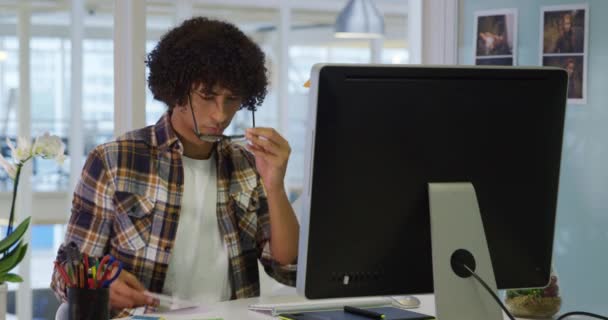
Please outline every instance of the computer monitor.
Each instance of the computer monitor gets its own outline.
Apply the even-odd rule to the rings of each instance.
[[[305,186],[303,193],[305,208],[301,224],[297,285],[298,292],[312,299],[321,298],[433,293],[434,289],[429,200],[429,183],[466,182],[474,186],[497,286],[502,289],[547,286],[550,277],[566,100],[567,76],[564,70],[545,68],[482,67],[446,67],[318,64],[312,69]],[[454,218],[462,213],[453,211]]]

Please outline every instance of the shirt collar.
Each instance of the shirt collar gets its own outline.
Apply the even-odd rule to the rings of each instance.
[[[183,152],[183,147],[176,134],[171,124],[170,119],[171,115],[169,111],[166,111],[163,115],[157,122],[154,127],[155,139],[152,144],[157,146],[159,150],[164,150],[172,148],[176,148],[182,152]]]

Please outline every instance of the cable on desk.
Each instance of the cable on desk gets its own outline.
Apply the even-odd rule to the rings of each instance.
[[[599,319],[608,320],[608,317],[607,317],[592,313],[588,312],[577,311],[573,312],[569,312],[562,315],[557,318],[557,320],[561,320],[571,316],[577,315],[581,315],[595,318]]]
[[[493,290],[489,287],[483,279],[482,279],[472,270],[465,264],[463,264],[464,268],[466,268],[477,281],[481,283],[483,287],[487,290],[494,299],[500,306],[507,315],[511,320],[515,320],[515,319],[512,314],[508,311],[504,305],[500,300]]]
[[[487,291],[491,294],[494,299],[501,307],[511,320],[515,320],[514,318],[506,308],[490,287],[473,271],[465,264],[463,265],[471,274],[474,278],[482,284]],[[581,315],[595,318],[597,319],[608,320],[608,317],[588,312],[578,311],[573,312],[569,312],[558,317],[557,320],[561,320],[571,316],[577,315]]]

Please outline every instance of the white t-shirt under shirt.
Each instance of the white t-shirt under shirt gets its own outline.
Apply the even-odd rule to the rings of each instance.
[[[163,292],[177,298],[195,301],[201,303],[211,303],[230,299],[230,288],[228,270],[228,256],[226,247],[220,233],[216,212],[217,202],[217,175],[214,155],[206,160],[193,159],[183,156],[184,184],[178,227],[175,242],[170,259]]]

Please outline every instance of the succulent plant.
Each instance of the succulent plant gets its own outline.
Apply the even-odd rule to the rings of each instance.
[[[544,288],[532,289],[508,290],[507,293],[507,298],[511,298],[521,296],[529,296],[541,298],[544,297],[559,297],[559,287],[557,281],[557,275],[552,274],[550,278],[550,282],[548,286]]]

